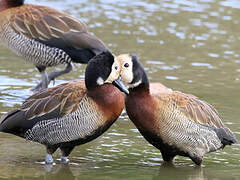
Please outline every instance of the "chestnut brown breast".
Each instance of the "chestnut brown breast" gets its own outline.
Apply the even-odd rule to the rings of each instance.
[[[146,131],[151,131],[151,132],[155,131],[155,120],[156,116],[155,115],[156,111],[155,104],[156,104],[154,100],[149,93],[150,92],[146,89],[141,89],[134,91],[130,91],[130,95],[126,97],[126,110],[129,117],[136,126],[138,129]]]
[[[107,84],[103,85],[94,90],[88,91],[88,96],[92,98],[97,104],[100,110],[104,113],[104,117],[107,119],[112,120],[117,118],[121,113],[124,107],[124,96],[116,87],[111,84]]]

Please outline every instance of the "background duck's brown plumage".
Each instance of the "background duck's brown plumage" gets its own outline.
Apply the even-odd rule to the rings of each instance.
[[[15,10],[11,8],[9,20],[11,28],[15,30],[15,32],[24,34],[27,38],[36,40],[53,47],[57,47],[66,51],[69,51],[69,55],[71,56],[71,49],[88,49],[92,50],[95,54],[99,53],[106,49],[102,42],[89,32],[87,28],[86,24],[72,17],[67,14],[49,7],[42,6],[36,5],[26,5],[18,7]],[[72,60],[78,62],[77,55],[75,55],[76,57],[73,56]]]
[[[90,59],[104,51],[108,51],[103,42],[94,35],[89,32],[85,23],[78,20],[65,13],[49,7],[37,5],[32,5],[27,4],[14,7],[6,6],[5,10],[0,11],[0,38],[5,45],[16,54],[22,57],[26,60],[32,62],[43,75],[43,82],[40,86],[45,89],[48,83],[55,78],[72,70],[71,62],[80,63],[87,63]],[[47,83],[47,78],[44,72],[47,67],[59,65],[57,64],[69,64],[65,70],[49,74],[49,78]],[[36,91],[42,88],[36,87]]]

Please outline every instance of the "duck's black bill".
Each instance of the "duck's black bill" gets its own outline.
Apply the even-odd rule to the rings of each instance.
[[[116,80],[112,82],[114,83],[111,83],[119,89],[119,90],[123,92],[127,95],[129,94],[129,92],[127,88],[120,79],[120,77]]]

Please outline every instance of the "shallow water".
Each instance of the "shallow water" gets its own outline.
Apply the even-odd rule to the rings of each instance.
[[[139,56],[152,82],[160,82],[173,89],[193,94],[214,105],[219,112],[225,124],[235,133],[236,137],[240,140],[240,125],[239,114],[240,100],[239,96],[240,80],[239,22],[240,1],[234,0],[197,0],[193,1],[187,0],[146,0],[142,1],[134,0],[64,0],[28,0],[29,3],[36,3],[53,7],[63,10],[84,21],[88,24],[90,30],[103,40],[110,49],[116,54],[131,52]],[[175,179],[239,179],[240,173],[240,145],[228,147],[221,151],[206,155],[202,167],[198,168],[187,158],[177,157],[173,166],[164,164],[159,151],[147,143],[141,136],[125,114],[125,112],[119,119],[104,135],[92,142],[78,147],[73,151],[70,157],[71,162],[69,166],[63,166],[58,163],[52,167],[43,166],[39,163],[44,159],[45,151],[44,147],[38,144],[29,142],[11,135],[1,134],[0,139],[0,179],[47,179],[51,180],[70,179]],[[16,107],[31,94],[30,89],[40,80],[40,76],[31,64],[24,61],[14,55],[0,44],[0,116]],[[85,65],[75,65],[74,71],[56,80],[56,84],[68,81],[83,78]],[[59,153],[55,153],[54,159],[59,158]]]

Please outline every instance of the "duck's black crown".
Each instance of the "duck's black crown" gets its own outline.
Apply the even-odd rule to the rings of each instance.
[[[6,1],[8,5],[9,6],[14,7],[15,6],[19,6],[23,5],[25,0],[6,0]]]

